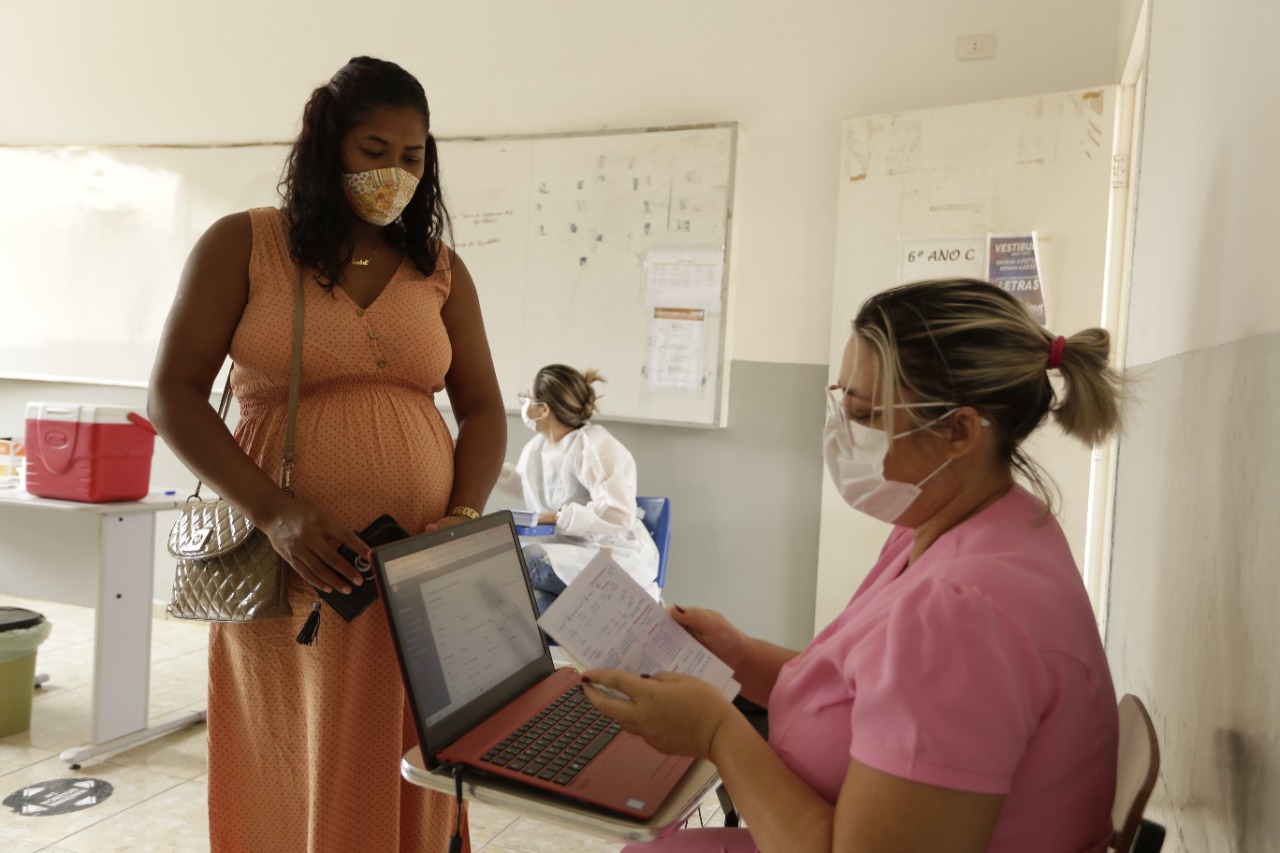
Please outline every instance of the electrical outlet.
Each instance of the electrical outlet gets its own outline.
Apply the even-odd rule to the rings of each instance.
[[[995,56],[995,38],[993,34],[986,33],[958,36],[956,42],[956,60],[962,60],[986,59]]]

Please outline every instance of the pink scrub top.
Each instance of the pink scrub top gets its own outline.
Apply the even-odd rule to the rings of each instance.
[[[914,537],[912,530],[895,527],[872,570],[844,611],[781,671],[769,700],[770,743],[789,766],[834,805],[852,758],[879,771],[934,786],[1006,796],[989,851],[1104,851],[1109,842],[1117,760],[1118,721],[1115,692],[1088,597],[1061,529],[1036,498],[1017,485],[995,503],[944,534],[905,572]]]

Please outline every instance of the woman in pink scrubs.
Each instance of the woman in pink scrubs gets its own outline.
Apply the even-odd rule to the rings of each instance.
[[[1050,415],[1067,434],[1094,445],[1117,429],[1120,381],[1108,365],[1109,335],[1099,328],[1057,337],[1039,325],[1016,298],[985,281],[941,280],[902,286],[871,297],[860,309],[834,386],[822,448],[833,483],[850,506],[894,525],[876,563],[843,612],[800,653],[747,636],[712,610],[674,607],[671,615],[734,669],[744,696],[769,708],[768,742],[712,687],[690,676],[592,671],[583,676],[592,702],[660,750],[714,761],[748,829],[684,829],[650,845],[668,851],[1104,851],[1109,843],[1117,757],[1116,698],[1089,600],[1062,531],[1051,513],[1050,486],[1021,444]],[[621,689],[632,701],[606,698],[593,683]]]

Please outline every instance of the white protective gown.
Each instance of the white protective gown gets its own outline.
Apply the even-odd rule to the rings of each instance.
[[[565,435],[557,444],[551,444],[542,434],[536,435],[524,447],[516,465],[505,464],[497,486],[507,492],[522,495],[526,507],[539,513],[559,511],[554,535],[522,538],[522,545],[536,544],[544,546],[556,575],[568,585],[602,547],[611,550],[613,560],[656,599],[661,594],[656,582],[659,557],[654,541],[641,521],[636,502],[637,489],[636,468],[632,454],[603,427],[590,423]]]

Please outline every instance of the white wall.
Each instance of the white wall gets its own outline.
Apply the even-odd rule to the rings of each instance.
[[[1119,25],[1117,42],[1116,71],[1117,79],[1122,79],[1123,73],[1136,32],[1141,22],[1141,15],[1144,5],[1148,4],[1150,0],[1119,0]]]
[[[198,143],[292,138],[305,97],[353,54],[369,53],[398,61],[423,81],[432,104],[434,131],[442,136],[550,132],[737,120],[741,129],[733,241],[728,350],[735,364],[796,365],[796,371],[736,370],[740,375],[810,383],[813,366],[826,364],[835,244],[836,181],[841,121],[848,117],[1101,86],[1115,81],[1117,9],[1113,0],[1055,4],[1002,0],[905,0],[895,3],[801,0],[785,4],[731,0],[540,0],[400,3],[376,0],[361,3],[227,0],[202,7],[150,0],[103,3],[50,0],[43,3],[5,3],[6,48],[0,58],[0,144]],[[688,438],[686,457],[638,459],[640,467],[686,477],[700,514],[673,534],[673,555],[700,539],[681,571],[700,574],[695,603],[719,606],[735,617],[775,613],[769,639],[799,645],[812,634],[813,601],[794,602],[792,572],[811,591],[815,572],[820,466],[811,466],[807,489],[790,478],[756,476],[743,488],[743,458],[701,451],[705,438]],[[790,434],[755,425],[755,402],[730,416],[730,429],[746,429],[733,446],[754,449],[786,443],[788,455],[809,446],[817,459],[822,398],[814,389],[815,414],[794,417]],[[743,518],[774,518],[771,537],[795,544],[792,566],[717,561],[717,537],[745,536]],[[953,58],[956,35],[995,32],[997,58],[960,64]],[[78,389],[59,386],[39,389],[0,382],[0,400],[73,398]],[[662,433],[636,437],[637,446],[663,452]],[[19,285],[0,276],[0,289]]]
[[[1241,0],[1212,6],[1180,0],[1161,0],[1153,5],[1146,118],[1146,145],[1142,153],[1139,215],[1134,265],[1148,277],[1131,291],[1128,365],[1138,365],[1280,329],[1280,268],[1273,259],[1276,227],[1275,192],[1280,185],[1280,126],[1276,82],[1280,68],[1272,40],[1280,34],[1280,5]]]
[[[1280,284],[1275,255],[1276,199],[1280,197],[1280,56],[1273,44],[1280,31],[1280,7],[1271,0],[1228,0],[1210,5],[1191,0],[1156,0],[1152,3],[1145,119],[1138,189],[1128,354],[1134,398],[1120,445],[1107,646],[1118,691],[1138,694],[1151,711],[1160,740],[1162,773],[1149,810],[1170,829],[1165,851],[1280,851],[1280,741],[1280,675],[1275,666],[1280,579],[1275,570],[1280,544],[1280,456],[1274,436],[1280,412]]]
[[[768,362],[823,363],[826,359],[826,314],[834,253],[835,175],[842,118],[1113,83],[1116,11],[1112,0],[1051,4],[988,0],[959,4],[936,0],[889,3],[807,0],[785,4],[736,0],[540,0],[398,3],[375,0],[366,3],[226,0],[192,13],[190,4],[145,0],[98,3],[53,0],[43,3],[5,3],[6,49],[0,57],[0,143],[78,144],[290,140],[306,95],[356,52],[397,60],[421,79],[432,103],[434,131],[441,136],[545,132],[736,120],[742,124],[732,351],[734,358]],[[960,64],[954,60],[954,37],[969,32],[997,33],[997,58]]]

